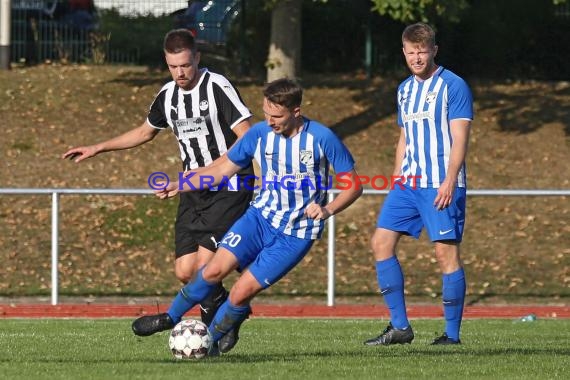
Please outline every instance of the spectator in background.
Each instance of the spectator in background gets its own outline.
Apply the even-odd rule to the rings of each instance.
[[[187,22],[192,23],[196,21],[196,16],[199,11],[204,7],[205,3],[205,2],[201,1],[189,0],[188,3],[188,7],[184,14],[184,16]]]
[[[204,7],[205,3],[204,1],[188,0],[188,6],[181,15],[176,11],[175,22],[175,27],[189,29],[195,38],[197,34],[196,25],[196,17],[199,11]]]
[[[25,21],[24,37],[25,43],[25,59],[27,64],[34,64],[38,62],[38,33],[40,21],[54,19],[54,15],[59,7],[56,0],[50,1],[38,0],[34,1],[14,0],[12,2],[12,7],[13,18],[16,20],[20,19]]]
[[[89,31],[87,32],[97,29],[97,15],[93,0],[68,0],[67,9],[68,7],[65,17],[65,21],[71,25],[75,30]]]

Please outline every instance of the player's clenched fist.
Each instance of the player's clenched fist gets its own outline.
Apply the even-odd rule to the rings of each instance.
[[[330,212],[324,207],[321,206],[315,203],[311,203],[313,204],[308,205],[305,211],[305,213],[309,218],[318,220],[319,219],[326,219],[331,216]]]

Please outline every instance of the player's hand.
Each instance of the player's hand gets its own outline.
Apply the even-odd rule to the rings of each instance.
[[[312,219],[319,220],[324,220],[330,217],[331,213],[324,207],[320,206],[321,205],[314,203],[310,203],[305,210],[305,214],[306,216]]]
[[[73,161],[77,163],[85,159],[95,156],[97,152],[94,146],[84,146],[80,147],[76,147],[69,150],[61,156],[62,159],[68,159]]]
[[[455,183],[450,181],[445,180],[438,189],[437,195],[434,201],[434,206],[437,210],[441,210],[448,207],[451,204],[455,190]]]
[[[156,196],[160,199],[166,199],[171,198],[175,196],[179,193],[179,189],[178,182],[170,182],[169,184],[162,189],[159,189],[154,191],[155,195]]]

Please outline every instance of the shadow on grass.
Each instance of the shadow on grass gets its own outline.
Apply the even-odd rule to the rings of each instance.
[[[349,104],[356,103],[362,105],[364,111],[356,115],[343,119],[329,127],[342,139],[366,129],[379,120],[395,112],[396,107],[395,100],[396,83],[387,84],[379,80],[375,82],[365,79],[343,77],[325,76],[321,75],[312,77],[302,84],[307,90],[314,87],[358,90],[358,94],[348,101],[338,98],[338,106],[342,107],[345,102]],[[121,83],[130,86],[156,86],[157,90],[171,79],[165,72],[150,71],[143,74],[139,71],[126,72],[119,77],[110,81],[112,83]],[[239,80],[230,79],[236,86],[255,85],[260,86],[260,97],[263,83],[253,78],[243,78]]]
[[[73,357],[44,358],[39,357],[29,358],[22,357],[14,358],[1,358],[0,363],[27,363],[31,361],[35,363],[51,363],[70,364],[74,363],[95,364],[119,364],[142,363],[168,364],[181,363],[199,364],[218,363],[234,363],[238,364],[251,363],[300,362],[308,360],[331,359],[338,358],[344,360],[351,358],[358,360],[369,358],[377,361],[379,357],[388,358],[414,358],[419,360],[423,357],[455,356],[459,355],[473,357],[497,356],[498,357],[511,355],[522,356],[550,355],[561,356],[566,356],[570,354],[570,350],[562,348],[489,348],[473,349],[465,345],[455,347],[442,347],[426,346],[422,348],[392,347],[388,350],[386,347],[366,348],[350,351],[329,351],[307,352],[302,351],[291,353],[283,352],[272,354],[228,354],[218,357],[207,358],[199,360],[187,360],[181,361],[176,359],[150,358],[146,357],[129,359],[95,358],[88,359]]]
[[[570,136],[570,108],[568,104],[564,104],[564,100],[570,96],[570,84],[563,82],[544,82],[535,84],[522,84],[517,88],[516,84],[505,84],[514,90],[506,91],[498,91],[493,88],[494,83],[482,83],[477,86],[474,95],[475,101],[480,109],[496,109],[496,118],[501,131],[522,134],[532,133],[549,123],[559,122],[563,124],[566,136]]]
[[[507,91],[496,89],[495,85],[502,84],[481,82],[472,85],[476,107],[476,118],[478,110],[495,110],[494,115],[501,131],[522,134],[532,133],[547,124],[559,122],[564,125],[565,134],[570,137],[570,107],[562,102],[570,96],[570,86],[562,82],[544,82],[526,85],[504,84],[513,88]],[[340,121],[330,126],[341,139],[360,132],[379,120],[396,112],[395,94],[398,84],[396,78],[367,80],[349,75],[310,75],[301,82],[305,89],[310,89],[315,87],[354,90],[359,94],[353,97],[350,101],[362,105],[364,111]],[[156,86],[157,89],[171,79],[166,72],[157,70],[143,73],[133,70],[110,82],[123,83],[132,86]],[[237,86],[254,85],[263,86],[263,82],[255,78],[230,79]],[[338,99],[338,107],[342,107],[345,101]]]
[[[124,73],[119,75],[114,79],[110,80],[109,83],[115,83],[124,84],[128,86],[134,87],[155,86],[157,91],[172,78],[168,74],[168,73],[162,70],[153,70],[145,71],[135,70],[129,71],[127,68]],[[147,101],[151,102],[152,98]]]

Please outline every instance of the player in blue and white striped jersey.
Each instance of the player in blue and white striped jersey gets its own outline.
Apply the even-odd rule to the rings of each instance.
[[[209,328],[216,342],[246,318],[250,310],[249,304],[255,295],[278,281],[299,263],[322,233],[325,219],[349,206],[361,195],[362,189],[354,167],[354,161],[349,151],[329,129],[317,122],[301,115],[302,88],[289,79],[280,79],[268,84],[264,91],[263,109],[266,120],[253,126],[230,150],[224,158],[188,177],[188,182],[172,183],[165,190],[155,192],[161,198],[171,197],[182,191],[199,188],[203,182],[199,177],[212,176],[214,185],[230,177],[255,159],[261,169],[262,182],[258,196],[243,216],[232,226],[224,237],[213,259],[177,295],[167,313],[139,318],[133,324],[133,331],[139,335],[147,335],[170,328],[181,319],[185,313],[209,294],[218,282],[236,269],[244,271],[232,288],[227,301],[220,307]],[[326,194],[329,165],[333,167],[339,177],[350,179],[351,186],[346,186],[331,203],[326,204]]]
[[[278,123],[272,126],[266,122],[257,123],[240,143],[229,154],[228,158],[239,166],[244,166],[253,156],[260,166],[262,183],[259,194],[252,204],[272,226],[285,234],[309,240],[321,238],[324,223],[323,219],[312,219],[305,214],[305,209],[312,204],[325,205],[327,197],[327,190],[329,186],[329,161],[338,173],[348,173],[353,170],[354,162],[349,152],[331,130],[316,121],[302,117],[298,120],[304,124],[294,136],[286,135],[287,131],[280,131]],[[271,109],[268,101],[265,108]]]
[[[407,27],[402,35],[404,57],[412,75],[401,83],[397,91],[398,113],[398,123],[401,128],[400,137],[396,152],[394,175],[403,177],[404,187],[396,186],[390,191],[383,204],[371,243],[376,263],[378,286],[390,311],[391,319],[390,324],[380,335],[364,342],[370,346],[410,343],[414,335],[407,317],[404,294],[404,279],[401,267],[396,255],[396,246],[402,235],[409,235],[418,238],[424,226],[435,247],[435,254],[443,275],[442,293],[444,314],[446,323],[443,335],[434,340],[432,344],[458,344],[466,289],[465,274],[461,264],[459,248],[463,233],[465,218],[466,188],[466,175],[465,164],[470,126],[473,116],[473,103],[470,89],[463,79],[445,68],[437,65],[434,61],[438,48],[435,44],[435,33],[431,27],[421,22]]]

